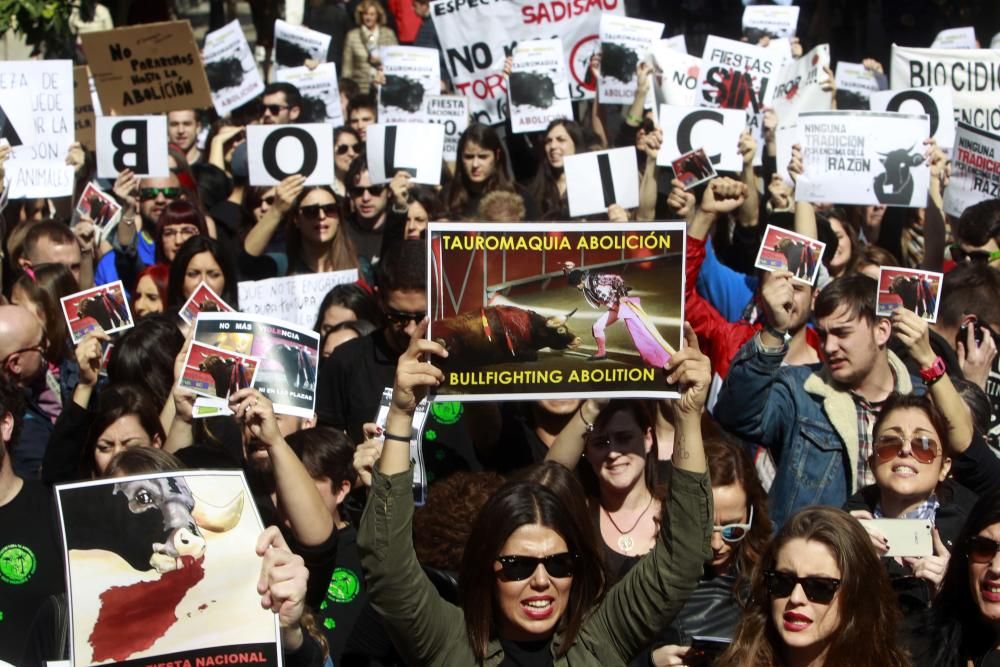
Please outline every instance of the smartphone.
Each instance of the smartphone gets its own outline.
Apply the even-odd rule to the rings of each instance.
[[[729,647],[731,640],[723,637],[705,636],[696,635],[692,639],[691,650],[685,658],[685,664],[696,666],[705,667],[712,665],[722,654]]]
[[[977,320],[973,320],[971,323],[974,328],[974,339],[977,345],[981,345],[984,339],[985,333],[985,327]],[[956,338],[956,343],[961,342],[963,346],[967,345],[968,333],[969,324],[965,324],[960,327],[960,330]]]
[[[861,521],[862,525],[870,526],[884,535],[888,541],[890,550],[882,556],[889,557],[921,557],[933,555],[932,525],[930,521],[918,519],[875,519]]]

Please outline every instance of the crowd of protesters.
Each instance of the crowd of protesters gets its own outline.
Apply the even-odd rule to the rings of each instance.
[[[123,208],[115,230],[101,235],[88,215],[70,224],[65,200],[8,200],[3,211],[3,290],[0,332],[0,664],[33,665],[67,658],[65,570],[51,487],[63,482],[203,468],[244,470],[267,529],[260,537],[262,603],[278,615],[286,665],[398,665],[809,665],[990,665],[1000,660],[1000,459],[996,438],[1000,317],[1000,200],[981,201],[954,218],[942,210],[952,168],[945,153],[929,138],[923,149],[932,179],[924,209],[797,202],[795,185],[805,172],[802,149],[794,147],[786,181],[777,175],[776,113],[763,115],[763,167],[752,166],[759,140],[745,131],[736,147],[744,169],[718,175],[690,191],[655,162],[664,134],[644,105],[653,77],[648,64],[638,65],[636,101],[622,110],[586,102],[542,132],[514,135],[509,126],[471,123],[459,139],[456,163],[442,166],[442,187],[418,185],[403,171],[386,184],[373,183],[365,155],[366,127],[377,120],[378,46],[399,43],[437,47],[428,2],[308,2],[306,23],[333,33],[346,126],[334,129],[334,183],[310,187],[296,174],[269,188],[249,185],[245,126],[298,122],[302,96],[290,83],[269,83],[259,98],[222,118],[207,108],[169,112],[170,176],[139,179],[128,169],[102,184]],[[429,491],[425,505],[414,508],[409,430],[418,401],[443,380],[432,360],[448,352],[427,337],[426,227],[431,221],[570,221],[564,158],[609,147],[635,147],[644,183],[636,210],[613,205],[599,219],[626,226],[637,220],[686,221],[684,346],[666,363],[663,382],[680,386],[679,400],[593,398],[456,404],[431,412],[422,445]],[[314,417],[283,416],[257,388],[241,388],[228,397],[231,416],[195,419],[193,392],[177,384],[191,339],[177,312],[202,282],[237,311],[239,281],[358,269],[359,281],[330,290],[315,315],[321,355]],[[136,325],[114,337],[96,329],[74,345],[60,298],[117,280],[127,289]],[[883,317],[875,305],[880,265],[944,271],[936,323],[902,307]],[[792,271],[753,268],[767,224],[785,228],[826,243],[815,285],[796,279]],[[899,558],[877,519],[912,519],[931,524],[932,554]],[[94,157],[77,144],[67,157],[81,187],[94,179]],[[31,572],[12,574],[11,546],[31,549]],[[372,424],[387,386],[394,388],[384,427]],[[274,11],[253,2],[259,35]],[[719,21],[687,12],[684,25],[715,25]],[[643,7],[639,17],[660,19],[659,9]]]

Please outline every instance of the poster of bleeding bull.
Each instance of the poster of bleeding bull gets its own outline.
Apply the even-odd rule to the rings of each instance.
[[[431,223],[428,229],[428,298],[431,320],[427,336],[449,350],[448,358],[435,360],[446,376],[436,395],[443,400],[473,401],[595,397],[678,397],[677,387],[667,385],[662,368],[681,344],[683,317],[685,223],[676,222],[633,223],[627,226],[605,223],[553,223],[542,228],[536,223],[489,224],[469,223]]]
[[[276,413],[311,418],[314,412],[319,353],[319,335],[308,328],[283,321],[245,313],[204,313],[199,314],[195,324],[194,339],[199,342],[241,355],[251,356],[260,359],[252,385],[272,402]]]
[[[159,664],[221,665],[228,664],[281,665],[277,616],[262,608],[256,587],[262,563],[254,548],[263,527],[241,471],[186,471],[82,482],[55,487],[65,548],[70,616],[71,664],[133,666]]]

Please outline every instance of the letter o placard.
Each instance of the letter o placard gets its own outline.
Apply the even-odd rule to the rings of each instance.
[[[264,167],[268,174],[279,181],[292,175],[301,174],[307,177],[315,170],[318,162],[318,148],[311,134],[303,128],[292,126],[286,126],[271,132],[264,141],[262,158]],[[302,161],[298,169],[291,171],[286,171],[282,169],[277,160],[277,154],[278,144],[285,139],[295,139],[301,146]]]

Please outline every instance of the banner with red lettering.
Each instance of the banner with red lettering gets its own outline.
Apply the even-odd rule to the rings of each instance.
[[[947,214],[959,217],[966,208],[981,201],[1000,198],[1000,136],[992,134],[960,122],[956,132],[956,141],[952,156],[953,171],[951,180],[945,191],[944,208]]]
[[[445,64],[458,94],[468,96],[472,120],[489,124],[501,124],[508,115],[507,84],[503,76],[504,59],[518,43],[531,39],[558,37],[562,40],[569,75],[571,100],[592,99],[594,86],[585,82],[590,58],[599,47],[599,23],[602,12],[624,15],[624,0],[549,0],[506,2],[483,0],[434,0],[431,4],[431,14],[441,46]]]

